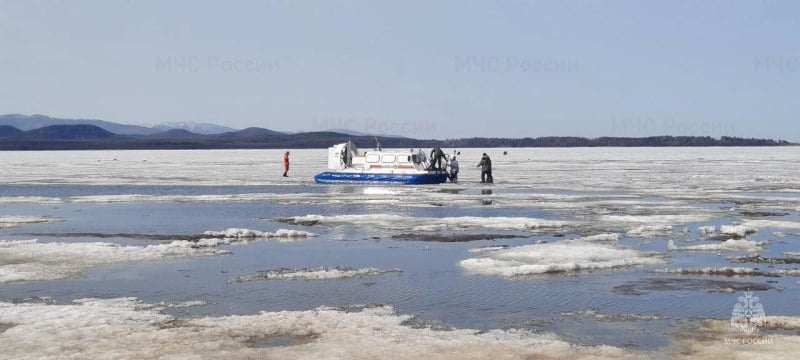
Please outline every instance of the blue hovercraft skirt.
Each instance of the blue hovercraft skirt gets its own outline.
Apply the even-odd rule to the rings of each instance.
[[[439,184],[447,181],[447,174],[443,171],[437,171],[420,174],[382,173],[354,172],[333,172],[330,171],[317,174],[314,178],[317,183],[333,184],[334,183],[374,183],[407,184],[414,185],[423,184]]]

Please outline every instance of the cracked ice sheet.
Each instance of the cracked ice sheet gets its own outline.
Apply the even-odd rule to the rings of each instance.
[[[20,216],[0,215],[0,229],[4,228],[17,227],[24,224],[43,223],[53,223],[65,221],[61,218],[58,218],[46,216]]]
[[[704,195],[715,192],[760,191],[780,191],[800,188],[798,156],[800,151],[797,147],[737,148],[704,148],[700,155],[695,148],[573,148],[566,149],[524,148],[513,149],[505,156],[498,154],[498,149],[460,149],[464,161],[471,158],[478,159],[483,151],[492,155],[497,174],[494,188],[525,188],[577,190],[621,191],[645,194],[671,193],[689,195]],[[281,176],[281,149],[269,150],[200,150],[72,151],[62,151],[57,158],[50,152],[8,152],[8,160],[0,164],[1,183],[49,184],[60,183],[84,184],[213,185],[279,185],[312,183],[313,175],[326,168],[326,149],[292,150],[292,169],[288,179]],[[479,177],[477,169],[465,167],[462,177],[465,181]]]
[[[496,155],[497,149],[460,149],[463,159],[478,158],[483,151],[492,154],[498,173],[496,187],[544,188],[573,190],[618,190],[647,193],[670,190],[687,194],[701,194],[717,191],[777,191],[800,188],[797,176],[800,166],[796,161],[800,152],[796,147],[741,148],[734,152],[727,148],[703,148],[701,155],[695,148],[633,148],[515,149],[506,156]],[[242,185],[310,183],[313,175],[326,167],[325,148],[292,151],[292,170],[289,178],[281,178],[280,166],[282,150],[255,150],[161,151],[157,150],[115,151],[62,151],[56,160],[47,152],[9,152],[9,160],[0,165],[3,183],[155,184],[170,184]],[[477,169],[464,168],[463,178],[477,177]],[[255,169],[275,169],[275,171],[253,171]],[[530,179],[536,179],[536,184],[531,184]]]
[[[144,304],[133,298],[79,299],[68,305],[18,304],[0,303],[0,323],[15,324],[0,335],[0,353],[14,359],[154,358],[206,359],[210,358],[263,359],[480,359],[492,358],[511,359],[551,358],[558,359],[632,359],[645,357],[632,351],[608,346],[583,346],[571,344],[551,334],[537,334],[521,330],[492,330],[484,332],[467,329],[436,331],[429,328],[416,329],[402,324],[413,318],[408,315],[398,315],[391,306],[367,307],[360,311],[346,311],[323,307],[306,311],[263,312],[253,315],[177,319],[158,311],[161,306]],[[288,338],[292,342],[283,346],[256,347],[254,343],[271,338]]]
[[[306,232],[282,229],[272,233],[255,231],[244,229],[229,229],[222,232],[213,232],[211,236],[219,236],[215,238],[206,238],[195,241],[179,240],[166,243],[143,246],[124,246],[116,244],[99,242],[81,243],[40,243],[36,240],[0,240],[0,283],[23,281],[54,280],[77,276],[92,267],[117,263],[154,261],[196,256],[208,256],[228,253],[227,251],[218,249],[218,246],[237,243],[257,238],[277,238],[281,241],[290,241],[316,235]]]
[[[585,270],[597,270],[628,267],[640,265],[650,265],[664,263],[663,259],[653,253],[648,253],[616,246],[593,243],[596,239],[590,238],[589,241],[579,239],[498,249],[481,249],[478,253],[483,257],[466,259],[459,262],[460,266],[469,272],[490,275],[496,275],[508,277],[519,275],[566,272]]]

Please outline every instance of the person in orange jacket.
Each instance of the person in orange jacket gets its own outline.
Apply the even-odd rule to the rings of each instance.
[[[290,152],[288,151],[287,150],[284,154],[283,161],[284,171],[283,175],[284,177],[288,177],[289,165],[289,156]]]

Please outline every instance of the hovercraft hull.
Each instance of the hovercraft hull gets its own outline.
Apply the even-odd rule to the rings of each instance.
[[[447,181],[447,174],[442,171],[433,171],[425,173],[384,173],[362,172],[346,172],[328,171],[317,174],[314,178],[317,183],[331,184],[340,183],[367,183],[400,184],[418,185],[421,184],[439,184]]]

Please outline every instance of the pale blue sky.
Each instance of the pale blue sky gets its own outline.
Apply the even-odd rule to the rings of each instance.
[[[520,136],[575,135],[579,136],[726,135],[800,140],[800,1],[788,0],[540,1],[14,1],[0,0],[0,113],[42,114],[70,118],[95,118],[124,123],[155,123],[167,121],[211,122],[239,128],[256,126],[279,130],[304,131],[346,127],[374,133],[396,133],[417,137]]]

